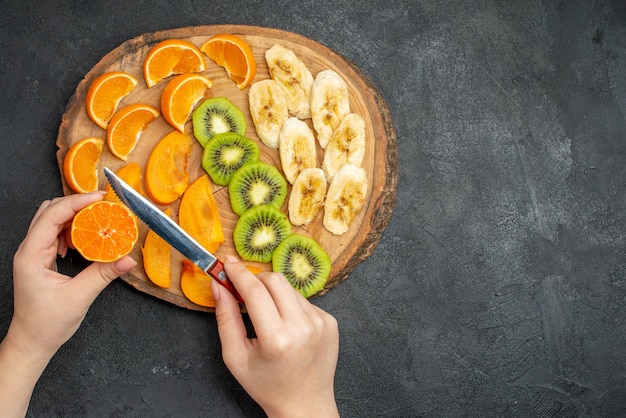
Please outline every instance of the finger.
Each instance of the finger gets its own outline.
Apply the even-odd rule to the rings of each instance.
[[[224,265],[227,274],[237,289],[240,294],[246,302],[246,308],[256,332],[259,337],[263,334],[274,333],[277,326],[281,323],[281,319],[273,299],[263,283],[252,273],[235,257],[227,255]]]
[[[215,314],[222,350],[224,361],[228,365],[238,357],[241,362],[243,354],[248,343],[247,332],[240,312],[239,305],[233,295],[214,280],[211,280],[211,287],[216,303]]]
[[[298,292],[290,284],[283,274],[276,272],[265,272],[258,275],[259,280],[263,283],[270,294],[281,317],[285,320],[299,318],[303,313],[302,299],[307,303],[306,299]]]
[[[108,263],[101,263],[95,262],[82,271],[71,280],[71,284],[76,300],[84,305],[89,306],[108,284],[118,277],[127,272],[138,264],[129,256],[125,256],[114,262]]]
[[[52,200],[46,200],[41,203],[36,212],[33,216],[29,225],[28,231],[30,231],[33,225],[39,217],[43,211],[49,207],[52,204]]]

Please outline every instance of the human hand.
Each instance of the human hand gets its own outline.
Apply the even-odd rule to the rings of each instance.
[[[314,305],[292,288],[281,273],[262,273],[255,277],[236,257],[228,256],[225,263],[225,271],[246,302],[246,307],[256,333],[256,338],[248,338],[238,304],[232,295],[213,281],[212,288],[216,301],[216,317],[222,348],[222,356],[227,367],[242,386],[270,417],[275,416],[301,417],[305,416],[326,417],[338,416],[333,384],[338,354],[338,322],[329,314]]]
[[[68,246],[67,232],[75,213],[88,205],[103,198],[102,193],[90,193],[59,198],[43,202],[34,216],[25,238],[15,254],[13,268],[14,296],[14,314],[6,336],[0,344],[0,417],[16,417],[25,415],[34,386],[53,355],[77,330],[91,304],[100,292],[115,278],[134,267],[137,263],[129,257],[124,257],[114,263],[94,263],[73,278],[58,273],[56,269],[57,255],[65,256]]]
[[[67,232],[74,216],[79,210],[104,197],[100,192],[85,194],[79,194],[58,198],[43,202],[34,216],[26,236],[14,256],[14,314],[7,337],[13,343],[20,345],[23,349],[43,357],[51,357],[77,330],[91,304],[98,295],[112,280],[135,266],[136,262],[129,257],[125,257],[114,263],[93,263],[74,278],[58,273],[56,269],[57,255],[65,256],[68,246]]]

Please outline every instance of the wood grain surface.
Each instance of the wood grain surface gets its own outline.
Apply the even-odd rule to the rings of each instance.
[[[139,80],[137,87],[121,102],[118,108],[134,103],[147,103],[159,108],[160,96],[167,80],[148,90],[142,75],[143,59],[153,45],[160,41],[173,38],[186,39],[199,46],[211,36],[221,33],[233,33],[245,39],[253,50],[257,64],[256,82],[270,77],[264,57],[265,51],[278,42],[291,50],[307,65],[314,77],[320,70],[331,69],[340,74],[348,85],[351,112],[360,114],[366,122],[366,152],[362,166],[367,172],[369,187],[365,205],[358,214],[347,233],[341,236],[332,235],[322,225],[322,212],[309,226],[292,228],[294,232],[314,237],[328,253],[333,263],[330,278],[320,296],[348,277],[358,263],[371,254],[390,218],[395,201],[397,181],[396,135],[387,105],[373,84],[359,68],[337,53],[315,41],[293,33],[270,28],[234,25],[213,25],[181,28],[141,35],[122,44],[101,59],[87,74],[79,84],[64,113],[57,138],[57,157],[62,178],[63,159],[70,146],[85,137],[99,137],[105,139],[106,132],[91,121],[85,110],[84,100],[90,83],[102,73],[119,70],[128,72]],[[141,244],[145,237],[147,226],[140,224],[140,239],[130,255],[140,264],[121,278],[138,290],[185,308],[204,311],[214,310],[193,304],[181,293],[180,276],[182,257],[177,251],[172,250],[172,283],[170,288],[163,289],[151,284],[142,267]],[[213,87],[207,91],[207,97],[226,97],[244,112],[248,123],[247,136],[258,141],[262,160],[280,167],[278,152],[265,146],[258,140],[248,109],[247,88],[240,92],[224,71],[207,57],[207,69],[202,73],[213,81]],[[173,129],[161,116],[144,131],[135,150],[131,153],[128,162],[135,161],[144,167],[150,153],[157,142]],[[223,258],[225,254],[236,254],[232,241],[232,232],[238,217],[231,211],[227,188],[213,185],[226,240],[216,253],[218,258]],[[107,150],[106,145],[98,167],[100,189],[104,188],[106,180],[101,170],[105,166],[115,170],[128,163],[118,159]],[[206,173],[201,166],[202,147],[195,140],[188,166],[191,181]],[[177,218],[179,200],[170,205],[174,219]],[[317,165],[321,166],[323,151],[318,144]],[[248,263],[270,271],[270,264]],[[73,193],[63,178],[63,187],[65,194]],[[187,135],[193,136],[190,120],[186,126]],[[286,202],[282,209],[286,212]]]

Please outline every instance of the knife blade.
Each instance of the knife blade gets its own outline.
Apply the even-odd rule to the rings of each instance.
[[[223,263],[203,247],[174,221],[151,202],[139,193],[108,168],[104,166],[104,172],[111,186],[122,202],[128,207],[152,230],[188,259],[232,293],[239,302],[244,304],[244,300],[237,291],[225,272]]]

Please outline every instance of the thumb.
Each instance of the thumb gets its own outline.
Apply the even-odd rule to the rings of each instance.
[[[233,365],[237,362],[241,363],[241,352],[247,341],[247,333],[238,304],[233,295],[214,280],[211,280],[211,287],[216,303],[215,313],[222,349],[222,358],[229,369]]]
[[[114,262],[108,263],[103,263],[95,262],[76,275],[72,281],[72,285],[77,293],[77,297],[81,298],[89,304],[91,304],[107,285],[121,275],[129,271],[138,264],[137,262],[127,255]]]

